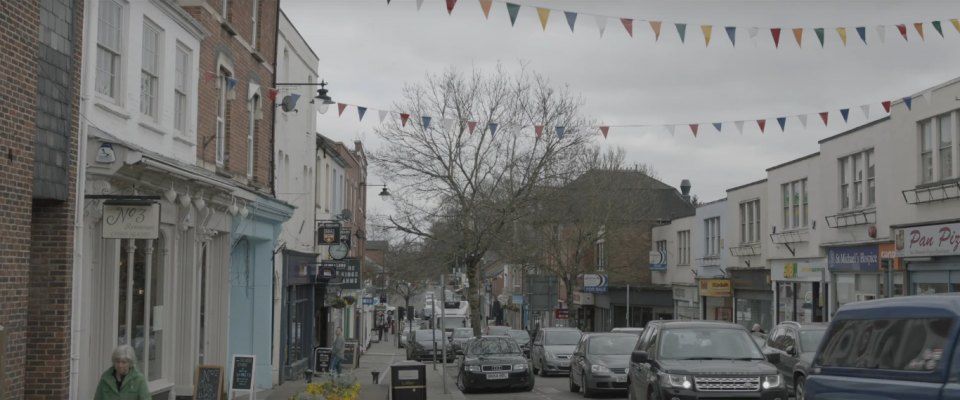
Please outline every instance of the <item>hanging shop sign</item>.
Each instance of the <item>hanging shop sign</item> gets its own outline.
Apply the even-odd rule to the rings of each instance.
[[[960,255],[960,223],[951,223],[920,226],[898,229],[896,230],[895,239],[897,257],[915,257]]]
[[[336,274],[340,281],[340,285],[341,289],[360,289],[361,274],[360,267],[360,260],[355,258],[335,262]]]
[[[338,223],[320,223],[318,226],[318,244],[323,245],[331,245],[340,243],[341,229],[341,225]]]
[[[160,204],[156,203],[132,202],[119,202],[107,202],[103,204],[102,238],[107,239],[142,239],[153,240],[159,238],[160,222]]]
[[[707,297],[732,297],[732,287],[730,279],[701,279],[699,282],[700,296]]]
[[[818,282],[822,280],[829,280],[829,274],[826,274],[827,259],[799,259],[795,260],[773,260],[770,262],[772,279],[776,281],[789,281]]]
[[[689,304],[698,304],[697,287],[681,286],[673,286],[673,300],[676,301],[685,302]]]
[[[650,271],[666,271],[667,267],[667,256],[666,251],[655,251],[649,251],[649,255]]]
[[[606,274],[581,274],[583,292],[588,293],[606,293],[608,285],[608,278]]]
[[[901,260],[897,255],[896,247],[895,243],[883,243],[879,245],[879,250],[881,262],[881,270],[884,271],[888,270],[899,271],[901,270]]]
[[[828,252],[828,266],[831,271],[840,272],[878,272],[880,268],[880,258],[879,247],[875,245],[870,245],[866,246],[842,247],[830,248]]]

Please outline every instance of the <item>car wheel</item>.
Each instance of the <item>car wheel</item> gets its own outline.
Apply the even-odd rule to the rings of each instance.
[[[794,396],[795,400],[804,400],[805,396],[805,379],[804,375],[797,375],[794,380]]]
[[[457,384],[458,389],[463,393],[469,393],[470,391],[465,382],[465,380],[461,371],[458,375]]]
[[[580,390],[580,386],[577,385],[574,381],[574,377],[572,374],[568,377],[569,385],[569,391],[573,393],[578,393]]]

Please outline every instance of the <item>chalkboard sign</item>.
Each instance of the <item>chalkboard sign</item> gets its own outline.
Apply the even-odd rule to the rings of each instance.
[[[315,364],[314,371],[318,373],[322,372],[326,372],[329,370],[332,353],[332,348],[324,347],[318,347],[314,349],[315,353]]]
[[[255,367],[255,355],[233,355],[233,364],[231,390],[238,390],[251,391],[253,390]]]
[[[223,376],[223,366],[213,365],[199,365],[197,369],[196,373],[193,397],[194,400],[220,400],[222,395],[224,374]]]
[[[351,341],[347,340],[349,341],[345,341],[344,352],[344,359],[342,362],[342,366],[347,367],[357,367],[356,360],[358,341]]]

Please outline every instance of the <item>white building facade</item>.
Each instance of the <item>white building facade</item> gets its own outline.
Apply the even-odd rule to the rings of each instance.
[[[663,225],[656,226],[652,230],[653,245],[652,249],[658,253],[656,263],[651,262],[651,284],[673,287],[674,319],[681,320],[697,320],[701,318],[700,299],[696,280],[691,243],[694,231],[695,216],[674,219]]]
[[[770,246],[770,240],[766,210],[768,206],[767,187],[767,179],[761,180],[727,190],[727,204],[726,215],[728,223],[723,227],[723,237],[726,250],[723,254],[727,275],[731,281],[733,314],[733,321],[751,329],[754,324],[759,324],[768,333],[773,326],[773,295],[770,282],[770,271],[767,261],[767,250]]]
[[[727,200],[722,199],[697,206],[693,229],[692,246],[694,273],[699,291],[701,310],[701,319],[732,322],[732,292],[726,269],[722,236],[723,228],[726,222]]]

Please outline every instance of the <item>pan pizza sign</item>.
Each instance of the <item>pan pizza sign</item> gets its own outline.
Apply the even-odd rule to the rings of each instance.
[[[960,223],[952,223],[950,224],[942,224],[921,226],[897,229],[895,236],[897,257],[939,256],[960,254]]]

